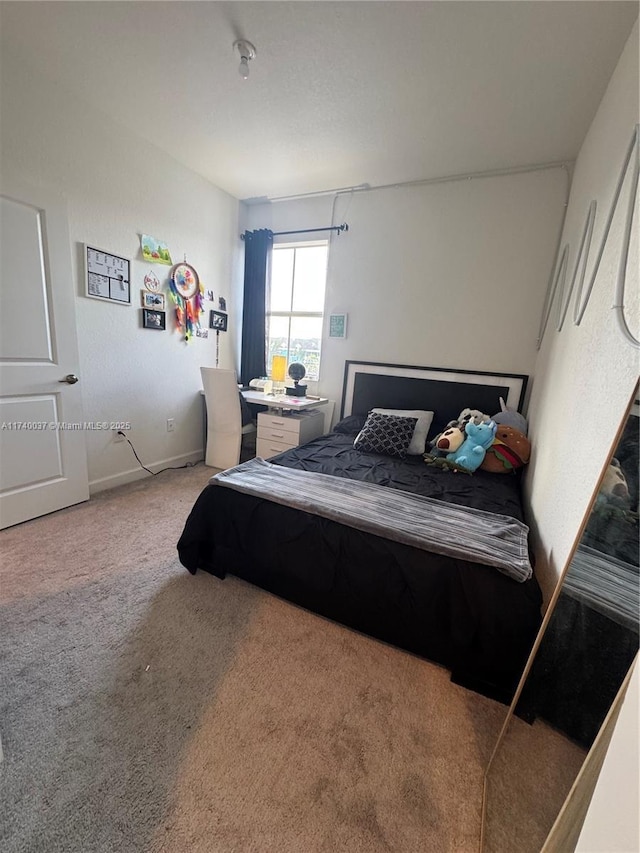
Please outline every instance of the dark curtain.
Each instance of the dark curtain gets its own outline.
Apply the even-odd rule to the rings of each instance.
[[[266,376],[266,322],[265,318],[266,306],[267,278],[273,241],[273,233],[265,228],[251,232],[247,231],[244,236],[245,249],[244,297],[242,328],[241,363],[241,383],[247,386],[251,379]]]

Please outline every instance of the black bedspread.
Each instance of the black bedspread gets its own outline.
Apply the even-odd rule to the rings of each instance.
[[[511,698],[540,623],[541,594],[535,578],[520,584],[493,568],[425,552],[306,513],[210,484],[197,499],[178,544],[179,558],[192,574],[200,568],[222,578],[229,572],[311,610],[448,667],[455,681],[507,702]],[[271,459],[272,463],[367,481],[522,519],[518,478],[478,472],[472,476],[427,466],[420,456],[401,461],[353,450],[353,436],[331,433]]]
[[[402,460],[382,455],[364,453],[353,448],[354,435],[333,433],[314,440],[300,447],[271,458],[270,462],[284,466],[365,481],[484,510],[510,516],[523,521],[520,493],[520,478],[516,476],[499,475],[478,471],[471,475],[440,468],[426,464],[421,456],[409,456]]]

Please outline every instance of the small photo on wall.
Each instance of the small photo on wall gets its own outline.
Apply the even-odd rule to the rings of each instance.
[[[153,309],[160,311],[165,311],[165,297],[163,293],[151,292],[144,290],[141,291],[142,301],[142,305],[144,308]]]
[[[166,327],[166,316],[165,311],[153,310],[142,308],[143,316],[143,327],[149,329],[164,330]]]
[[[218,331],[227,331],[227,322],[228,314],[213,310],[210,313],[210,317],[209,328]]]
[[[329,318],[329,338],[346,338],[347,334],[347,314],[331,314]]]

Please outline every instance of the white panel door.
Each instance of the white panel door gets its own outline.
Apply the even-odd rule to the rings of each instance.
[[[3,177],[0,195],[0,529],[88,499],[89,495],[86,453],[80,383],[73,380],[79,378],[74,289],[66,206],[59,197],[49,192],[18,185]]]

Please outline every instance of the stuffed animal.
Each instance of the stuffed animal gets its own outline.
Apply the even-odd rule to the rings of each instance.
[[[449,426],[441,433],[434,438],[430,443],[430,449],[425,455],[425,460],[428,461],[427,456],[432,459],[445,457],[447,453],[452,452],[460,447],[466,437],[465,432],[456,425]]]
[[[531,443],[524,433],[514,427],[499,423],[496,432],[493,442],[486,452],[485,457],[481,465],[481,469],[492,473],[505,474],[514,472],[518,468],[528,463],[531,450]]]
[[[452,452],[458,449],[464,441],[466,436],[462,429],[456,425],[448,428],[439,435],[435,441],[435,449],[448,452]]]
[[[618,460],[614,457],[605,472],[599,491],[599,495],[604,496],[612,495],[624,499],[629,499],[630,495],[628,486],[625,475]]]
[[[501,412],[498,413],[491,418],[495,423],[513,427],[518,430],[526,436],[528,432],[527,422],[523,415],[515,411],[512,411],[508,409],[502,397],[500,397]]]
[[[472,472],[461,467],[457,467],[454,463],[447,460],[444,456],[440,457],[435,456],[432,454],[424,454],[424,462],[442,470],[447,470],[456,473],[465,473],[472,477]]]
[[[429,455],[437,457],[456,450],[465,439],[464,431],[467,423],[472,420],[476,425],[491,420],[490,416],[483,413],[475,409],[465,408],[460,413],[457,419],[449,421],[444,431],[437,435],[434,439],[429,442],[430,448]],[[439,441],[455,427],[460,433],[460,442],[457,444],[446,445],[440,446]],[[449,441],[454,440],[454,433],[447,435]]]
[[[491,421],[476,424],[471,419],[465,427],[466,439],[458,450],[447,454],[446,459],[452,462],[468,471],[475,471],[481,464],[485,457],[486,449],[492,444],[496,430],[496,424]]]
[[[467,422],[472,421],[477,425],[481,423],[490,421],[492,417],[476,409],[466,408],[461,411],[456,424],[460,426],[463,430]]]
[[[594,513],[603,518],[622,517],[627,517],[631,509],[631,495],[624,472],[621,467],[619,460],[613,457],[605,472],[596,499],[593,509]]]

